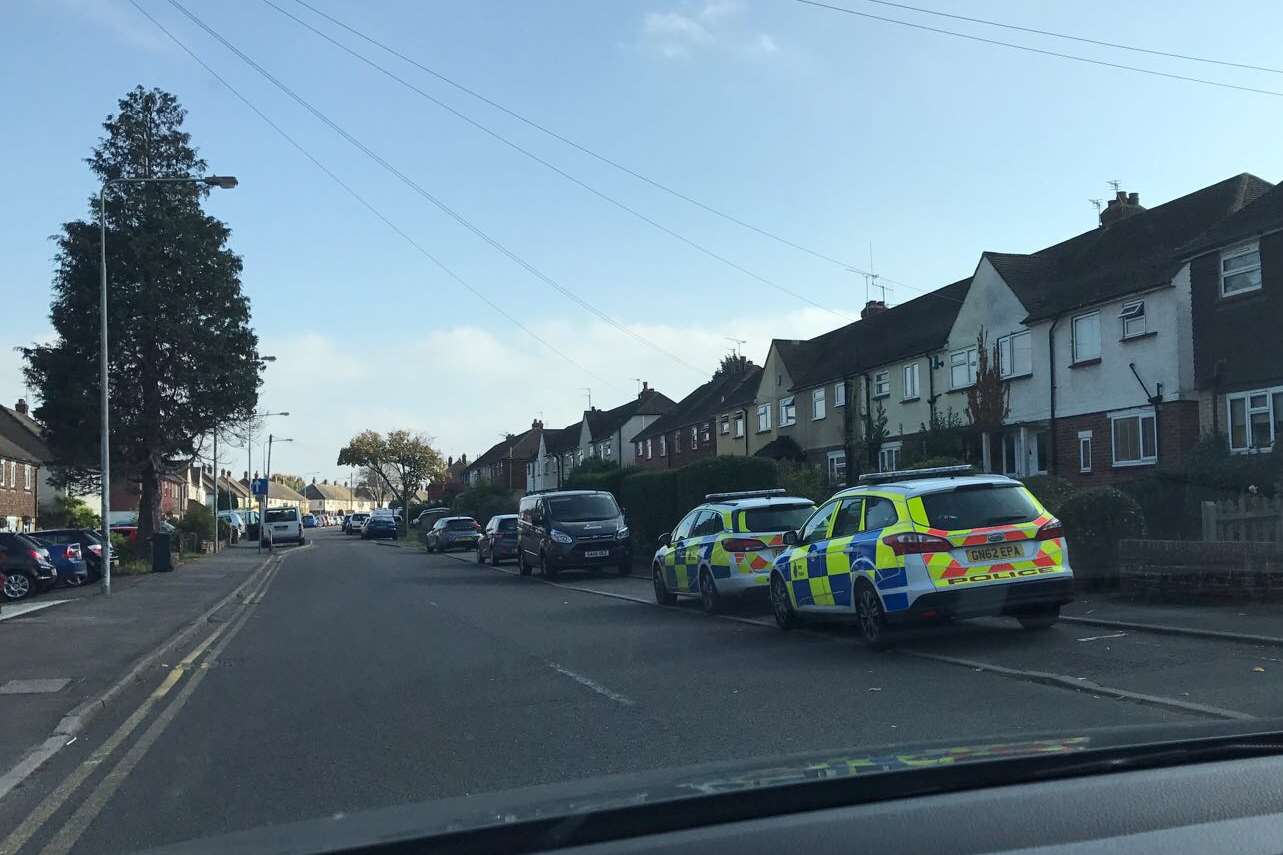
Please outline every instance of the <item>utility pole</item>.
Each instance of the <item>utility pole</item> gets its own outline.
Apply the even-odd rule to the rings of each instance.
[[[218,480],[219,476],[218,461],[218,432],[216,427],[213,433],[212,463],[213,485],[213,554],[217,553],[219,547],[218,532]]]

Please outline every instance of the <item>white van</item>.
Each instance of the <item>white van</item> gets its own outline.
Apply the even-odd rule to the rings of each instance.
[[[305,538],[301,515],[297,507],[268,508],[265,513],[265,523],[261,543],[265,546],[270,543],[296,542],[302,546],[305,542]]]

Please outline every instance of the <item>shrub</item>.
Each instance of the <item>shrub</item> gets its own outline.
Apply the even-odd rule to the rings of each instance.
[[[841,484],[835,487],[830,485],[820,467],[786,461],[779,461],[777,467],[779,486],[787,491],[788,495],[808,498],[818,504],[829,497],[837,489],[841,489]]]
[[[1065,528],[1071,565],[1077,578],[1097,582],[1115,582],[1118,577],[1117,557],[1119,539],[1142,537],[1146,531],[1143,513],[1135,499],[1120,490],[1109,487],[1095,487],[1080,490],[1063,502],[1057,514]]]
[[[55,498],[40,508],[39,519],[42,528],[100,528],[99,515],[85,503],[71,496],[63,495]]]
[[[659,534],[670,531],[686,511],[677,509],[674,472],[670,470],[658,471],[641,470],[633,473],[622,480],[618,498],[625,511],[635,542],[643,548],[653,548]]]
[[[906,469],[921,469],[945,467],[952,466],[965,465],[966,462],[956,457],[944,456],[924,458],[902,467]]]
[[[597,490],[611,492],[622,504],[621,489],[623,480],[630,475],[639,471],[636,467],[623,468],[603,461],[587,461],[573,471],[566,478],[565,489]],[[595,465],[589,466],[590,462]]]
[[[1050,514],[1059,516],[1060,510],[1066,500],[1073,496],[1077,491],[1073,484],[1064,478],[1048,475],[1033,475],[1021,480]]]
[[[517,507],[517,498],[515,494],[500,486],[491,484],[481,484],[475,487],[465,490],[457,495],[452,504],[451,509],[455,514],[470,516],[477,520],[483,527],[493,515],[516,513]]]

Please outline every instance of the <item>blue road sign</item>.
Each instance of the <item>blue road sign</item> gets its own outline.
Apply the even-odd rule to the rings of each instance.
[[[253,495],[258,496],[267,496],[268,492],[268,484],[267,479],[261,478],[257,478],[251,480],[251,490]]]

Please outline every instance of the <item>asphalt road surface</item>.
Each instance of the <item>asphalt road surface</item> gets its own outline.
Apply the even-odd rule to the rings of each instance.
[[[746,606],[725,617],[706,617],[694,601],[667,609],[654,605],[648,579],[565,573],[555,584],[475,564],[471,555],[430,555],[322,530],[269,567],[246,605],[229,611],[95,721],[78,739],[0,804],[0,852],[125,852],[198,837],[370,808],[622,772],[809,751],[947,738],[963,744],[1035,733],[1079,733],[1088,728],[1283,714],[1278,649],[1061,624],[1044,633],[1025,632],[1012,620],[946,625],[906,640],[894,651],[875,654],[838,629],[780,633],[764,607]]]

